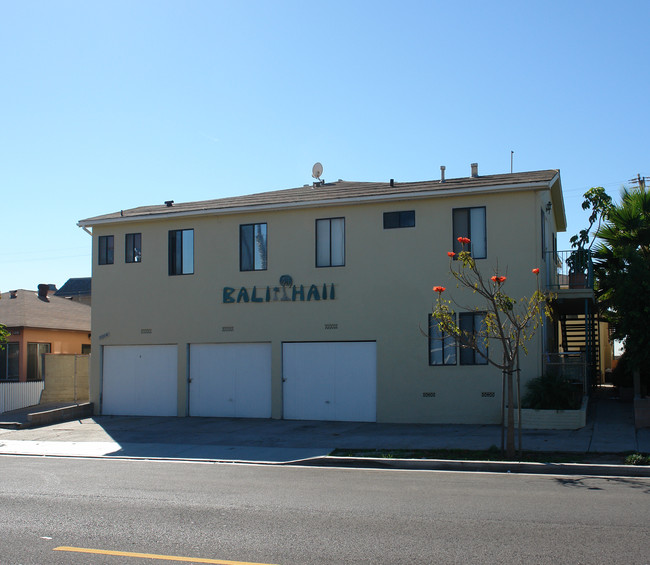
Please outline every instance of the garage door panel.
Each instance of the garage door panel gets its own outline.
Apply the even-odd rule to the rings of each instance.
[[[102,413],[109,415],[177,416],[177,347],[172,345],[158,346],[151,346],[105,346],[103,354],[103,381]]]
[[[271,418],[271,345],[266,343],[249,344],[193,344],[190,348],[190,416]]]
[[[349,421],[376,421],[376,342],[318,342],[316,343],[287,343],[283,344],[284,414],[285,419],[303,419]]]

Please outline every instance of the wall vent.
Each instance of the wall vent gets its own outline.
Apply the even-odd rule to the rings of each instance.
[[[338,329],[338,324],[336,323],[326,323],[324,326],[326,330],[334,330]]]
[[[495,392],[482,392],[481,395],[484,398],[494,398],[495,396]]]
[[[141,329],[141,334],[152,334],[152,329],[148,328],[145,328]]]
[[[234,330],[234,326],[222,326],[222,332],[233,332]]]
[[[427,398],[436,397],[436,392],[423,392],[422,395],[423,397]]]

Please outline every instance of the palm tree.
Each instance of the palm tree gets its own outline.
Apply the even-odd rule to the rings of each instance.
[[[639,369],[650,364],[650,349],[647,345],[649,335],[648,328],[650,321],[650,195],[642,184],[639,188],[622,190],[620,203],[611,206],[606,213],[606,220],[597,233],[599,244],[595,247],[594,264],[597,284],[596,289],[599,305],[604,318],[613,326],[615,338],[625,340],[626,360],[634,368]]]

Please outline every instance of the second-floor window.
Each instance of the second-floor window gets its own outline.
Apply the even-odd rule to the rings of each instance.
[[[114,264],[114,235],[109,235],[107,236],[99,236],[98,243],[98,264],[101,265]]]
[[[383,225],[384,229],[391,229],[415,227],[415,210],[407,210],[409,211],[387,212],[383,213]]]
[[[131,233],[125,235],[125,263],[134,263],[141,262],[141,255],[142,251],[141,246],[141,240],[142,238],[141,233]]]
[[[187,229],[185,230],[169,230],[169,275],[178,275],[193,274],[194,270],[194,229]]]
[[[259,223],[257,224],[250,224],[240,225],[240,270],[243,271],[267,270],[267,223]]]
[[[345,266],[345,218],[328,218],[316,220],[316,267],[322,267]]]
[[[458,253],[463,249],[462,244],[458,241],[458,237],[466,237],[471,240],[470,247],[471,254],[474,259],[483,259],[487,257],[486,220],[486,207],[470,207],[468,208],[457,208],[453,209],[453,251]]]

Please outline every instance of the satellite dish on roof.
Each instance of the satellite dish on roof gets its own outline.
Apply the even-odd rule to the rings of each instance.
[[[312,170],[312,177],[317,179],[321,179],[320,178],[323,172],[323,167],[321,163],[317,162],[313,165]]]

